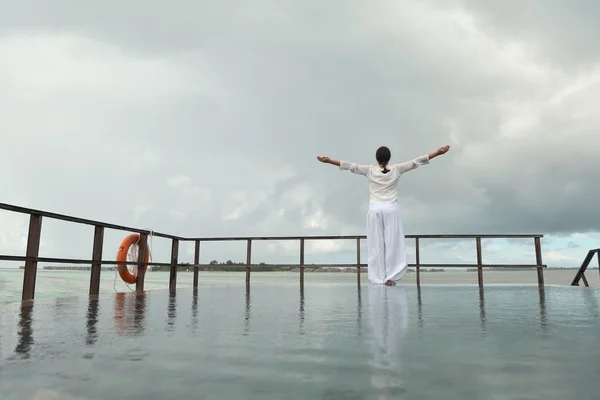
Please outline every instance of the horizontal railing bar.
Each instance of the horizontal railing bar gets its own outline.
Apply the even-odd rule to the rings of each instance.
[[[43,217],[86,225],[101,226],[108,229],[127,231],[143,234],[152,234],[153,236],[165,238],[182,240],[183,238],[176,236],[153,231],[135,228],[97,221],[50,212],[22,207],[3,203],[0,203],[0,209],[13,212],[31,215],[40,215]]]
[[[299,240],[303,239],[308,240],[339,240],[362,239],[366,239],[366,235],[344,235],[336,236],[328,235],[326,236],[283,236],[261,237],[214,237],[186,238],[182,240],[187,241],[198,241],[202,242],[219,241],[244,241],[251,240],[255,241],[274,240]],[[457,234],[455,235],[449,234],[447,235],[405,235],[405,238],[410,239],[420,238],[421,239],[457,239],[494,238],[542,238],[544,234],[507,234],[503,235],[499,234]]]
[[[75,259],[63,258],[41,257],[37,257],[37,262],[53,263],[76,264],[112,264],[139,265],[139,261],[127,261],[105,260],[93,260]],[[23,256],[18,256],[0,255],[0,260],[5,261],[21,261],[36,260]],[[148,262],[143,265],[158,266],[169,266],[173,264],[166,262]]]
[[[484,264],[480,265],[476,264],[408,264],[408,267],[433,268],[476,268],[480,267],[485,268],[536,268],[538,267],[547,268],[547,265],[523,264]],[[37,262],[76,264],[101,264],[114,265],[118,264],[133,265],[140,265],[135,261],[125,261],[107,260],[97,261],[80,259],[76,259],[43,257],[38,257]],[[325,267],[355,267],[359,266],[367,268],[368,264],[332,264],[328,263],[326,264],[250,264],[249,266],[254,268],[267,267],[284,267],[288,268],[301,267],[308,268],[324,266]],[[202,264],[178,263],[177,267],[199,267],[208,268],[231,267],[238,267],[243,268],[247,266],[246,264]],[[0,260],[7,261],[28,261],[30,258],[23,256],[16,256],[0,255]],[[151,266],[169,266],[173,264],[166,262],[149,262],[143,264]]]

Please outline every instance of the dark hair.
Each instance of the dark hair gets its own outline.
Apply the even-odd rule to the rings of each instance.
[[[379,164],[383,165],[383,170],[381,171],[385,174],[386,174],[390,171],[387,169],[387,165],[389,162],[391,157],[391,153],[388,147],[384,146],[382,146],[377,149],[376,154],[376,159]]]

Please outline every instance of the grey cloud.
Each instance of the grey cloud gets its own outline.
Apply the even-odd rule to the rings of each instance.
[[[459,3],[475,14],[478,21],[483,25],[493,30],[496,34],[517,40],[525,40],[536,44],[536,50],[540,57],[551,59],[558,64],[568,67],[576,65],[597,63],[600,59],[600,45],[596,39],[600,34],[600,28],[597,23],[600,12],[600,4],[593,0],[578,0],[566,2],[557,0],[534,0],[525,2],[513,0],[499,2],[495,1],[460,0]]]

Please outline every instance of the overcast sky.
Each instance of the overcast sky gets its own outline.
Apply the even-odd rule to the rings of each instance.
[[[379,145],[391,147],[393,161],[407,161],[449,143],[451,152],[402,177],[399,192],[407,234],[496,233],[544,233],[544,261],[551,266],[578,265],[589,247],[598,247],[600,181],[600,24],[599,1],[351,0],[160,1],[0,1],[0,201],[30,207],[186,236],[363,234],[369,191],[365,179],[316,162],[317,155],[370,164]],[[90,258],[93,229],[44,220],[42,255]],[[0,211],[0,254],[24,254],[28,219]],[[518,243],[486,242],[484,262],[534,262],[533,240]],[[474,242],[448,243],[445,247],[423,251],[423,261],[475,262]],[[353,244],[323,243],[307,258],[307,262],[329,260],[354,261]],[[254,261],[296,261],[298,243],[269,247],[263,243],[256,245]],[[245,244],[204,246],[201,260],[245,260]],[[107,232],[103,257],[113,259],[125,232]],[[154,238],[155,260],[169,260],[169,242]],[[183,246],[181,260],[192,261],[190,247]]]

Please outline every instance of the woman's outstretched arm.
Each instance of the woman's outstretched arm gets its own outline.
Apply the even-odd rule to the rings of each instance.
[[[330,164],[337,166],[342,170],[347,170],[353,173],[366,176],[370,169],[371,165],[361,165],[354,163],[347,162],[333,159],[325,156],[318,156],[317,158],[320,162]]]
[[[442,155],[449,151],[450,147],[451,146],[447,145],[437,149],[437,150],[433,152],[428,154],[428,157],[430,160],[440,155]]]
[[[341,164],[342,163],[338,160],[332,159],[330,157],[322,156],[318,156],[317,158],[320,162],[328,164],[331,164],[339,167]]]
[[[400,173],[404,173],[416,169],[420,165],[424,165],[429,164],[430,160],[440,155],[445,154],[449,150],[450,146],[443,146],[433,152],[410,161],[398,164],[395,164],[395,167],[399,169]]]

